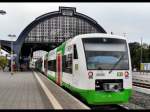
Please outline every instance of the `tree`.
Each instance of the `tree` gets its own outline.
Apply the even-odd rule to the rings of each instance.
[[[141,47],[139,43],[137,42],[132,42],[134,43],[129,43],[130,50],[131,58],[132,68],[135,67],[138,69],[140,69],[140,55]]]
[[[140,43],[136,42],[132,42],[134,43],[129,43],[131,58],[132,68],[135,67],[139,70],[140,70],[140,66],[141,54],[141,47]],[[142,62],[145,63],[150,63],[150,45],[149,45],[145,43],[143,43],[142,48]]]
[[[4,69],[5,66],[8,65],[8,61],[6,57],[4,56],[0,56],[0,68]]]

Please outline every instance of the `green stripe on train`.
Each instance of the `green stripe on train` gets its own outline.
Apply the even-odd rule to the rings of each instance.
[[[126,103],[128,102],[130,95],[131,97],[132,90],[130,89],[124,89],[123,91],[119,92],[101,92],[93,90],[87,90],[76,88],[64,82],[63,81],[63,86],[64,86],[70,89],[71,91],[77,93],[75,94],[80,94],[81,98],[86,101],[90,104],[107,104]]]
[[[61,51],[63,56],[65,52],[65,50],[66,42],[65,42],[57,48],[57,52]]]
[[[56,80],[56,78],[52,76],[49,74],[48,73],[48,78],[53,81],[55,82]],[[55,76],[56,76],[56,75],[55,74]]]
[[[67,88],[69,89],[76,94],[79,94],[83,100],[87,101],[90,104],[115,104],[126,103],[128,102],[131,95],[132,94],[132,90],[130,89],[124,89],[123,91],[119,92],[103,92],[92,90],[87,90],[76,88],[64,82],[63,81],[62,85]],[[51,78],[54,82],[54,77],[50,76],[50,80]]]

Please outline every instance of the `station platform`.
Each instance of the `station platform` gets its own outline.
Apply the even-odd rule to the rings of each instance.
[[[12,75],[11,76],[10,72],[4,72],[0,71],[0,109],[91,109],[82,103],[77,99],[68,93],[63,89],[48,79],[43,75],[41,73],[32,71],[28,72],[17,72]]]
[[[150,72],[132,72],[132,75],[138,75],[143,76],[150,77]]]
[[[133,77],[133,82],[136,82],[137,81],[141,83],[150,84],[150,73],[142,73],[138,72],[134,72],[132,73]]]

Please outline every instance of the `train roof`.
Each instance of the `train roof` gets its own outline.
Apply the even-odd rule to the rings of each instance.
[[[68,40],[64,42],[60,45],[61,47],[65,42],[66,44],[66,42],[71,44],[73,42],[77,39],[86,38],[91,38],[95,37],[100,38],[104,37],[115,38],[127,40],[125,37],[116,35],[109,34],[101,33],[90,33],[86,34],[82,34],[78,35],[73,38],[71,38]],[[57,49],[59,46],[55,48],[49,51],[45,56],[49,54],[49,53],[54,51],[57,50]],[[42,58],[42,57],[41,56],[41,58]]]
[[[75,36],[73,39],[80,38],[85,38],[98,37],[100,38],[103,37],[115,38],[124,39],[126,40],[126,38],[122,36],[115,35],[102,33],[91,33],[87,34],[83,34]]]

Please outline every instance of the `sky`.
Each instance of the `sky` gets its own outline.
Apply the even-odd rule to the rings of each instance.
[[[49,12],[58,11],[60,6],[72,7],[76,7],[76,11],[80,13],[82,13],[92,18],[98,22],[106,31],[109,35],[112,32],[116,35],[124,36],[124,33],[129,42],[141,42],[142,37],[142,41],[148,44],[150,44],[150,3],[121,3],[113,3],[109,2],[109,3],[98,2],[94,3],[90,2],[84,3],[75,2],[73,3],[69,2],[69,3],[65,2],[65,3],[54,2],[50,2],[44,3],[38,2],[36,3],[0,3],[0,10],[4,10],[8,13],[5,15],[0,15],[0,40],[11,40],[11,38],[7,36],[10,34],[13,35],[17,35],[15,36],[17,37],[12,40],[16,40],[25,27],[29,25],[34,19],[44,14]]]

